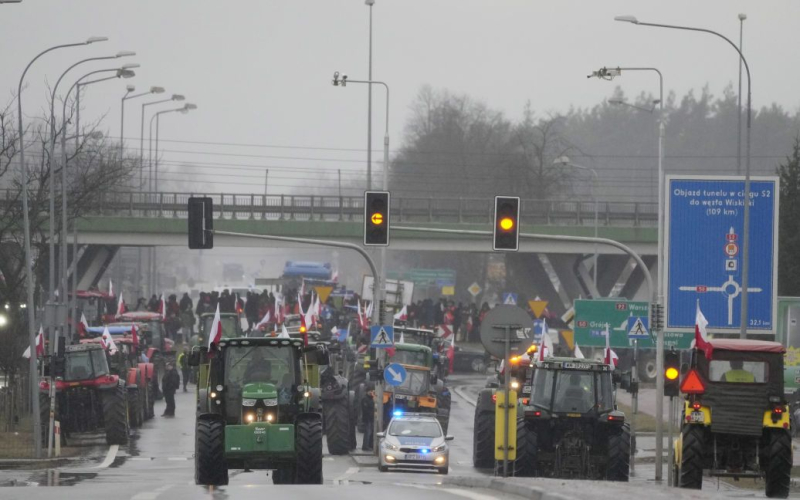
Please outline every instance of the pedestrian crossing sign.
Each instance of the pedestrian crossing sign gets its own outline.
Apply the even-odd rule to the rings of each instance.
[[[649,322],[649,318],[645,317],[640,317],[632,316],[628,318],[628,337],[631,339],[644,339],[650,337],[648,326]]]
[[[371,333],[371,348],[386,348],[394,346],[394,330],[393,326],[385,325],[378,325],[370,327]]]

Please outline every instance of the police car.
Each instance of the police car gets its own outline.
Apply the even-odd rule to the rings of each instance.
[[[379,469],[383,473],[391,469],[430,469],[435,470],[442,474],[447,474],[449,470],[449,448],[447,441],[453,440],[454,436],[445,436],[435,415],[422,413],[404,413],[400,411],[395,411],[386,431],[376,434],[380,438]]]

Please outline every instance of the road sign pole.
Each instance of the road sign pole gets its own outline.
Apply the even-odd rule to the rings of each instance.
[[[636,443],[636,415],[638,411],[638,339],[634,339],[633,361],[631,369],[631,379],[636,388],[632,395],[632,416],[630,420],[630,430],[633,442]],[[636,450],[635,447],[631,450],[630,471],[632,475],[635,475],[635,460]]]

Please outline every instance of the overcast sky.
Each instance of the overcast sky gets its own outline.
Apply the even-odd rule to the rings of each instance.
[[[263,168],[270,168],[270,194],[289,185],[342,169],[351,181],[366,164],[366,86],[333,87],[330,82],[334,69],[360,80],[367,78],[369,9],[362,0],[139,0],[126,2],[102,0],[23,0],[22,4],[0,5],[0,87],[4,103],[9,99],[26,64],[38,52],[52,45],[80,41],[92,35],[109,36],[110,42],[53,52],[40,60],[29,73],[24,102],[28,115],[45,105],[44,78],[54,81],[67,66],[83,58],[133,50],[139,55],[118,62],[139,62],[136,79],[99,83],[87,93],[82,123],[108,113],[102,129],[118,136],[120,103],[126,84],[134,83],[140,91],[154,84],[184,95],[199,108],[188,115],[164,115],[161,128],[165,162],[194,161],[200,174],[209,175],[217,171],[231,174],[217,185],[205,184],[210,191],[263,192]],[[681,94],[707,85],[718,96],[729,82],[736,86],[738,65],[736,53],[721,40],[707,35],[637,26],[613,21],[614,15],[631,14],[643,21],[689,25],[717,30],[738,41],[740,12],[746,13],[745,50],[754,78],[754,105],[758,107],[776,102],[793,111],[800,103],[800,66],[796,64],[800,2],[787,0],[753,1],[712,0],[667,2],[562,0],[375,0],[374,13],[374,77],[391,86],[390,134],[393,148],[400,145],[408,107],[423,84],[468,94],[515,119],[528,99],[539,112],[591,106],[609,96],[618,84],[629,95],[658,91],[654,75],[629,73],[611,83],[585,77],[602,65],[655,66],[663,71],[667,90]],[[375,89],[373,141],[376,159],[381,157],[384,116],[384,92]],[[130,148],[138,144],[141,99],[127,102],[126,135]],[[89,63],[70,73],[69,82],[87,72],[119,63]],[[261,146],[218,146],[211,142]]]

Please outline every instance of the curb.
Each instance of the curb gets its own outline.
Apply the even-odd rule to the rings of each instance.
[[[378,457],[373,455],[351,455],[352,460],[359,466],[368,467],[378,467]]]
[[[32,469],[55,468],[65,465],[71,462],[85,460],[85,457],[60,457],[56,458],[36,459],[4,459],[0,460],[0,470],[27,469]]]
[[[449,485],[473,488],[478,488],[497,491],[504,493],[534,500],[578,500],[574,497],[566,496],[537,487],[519,482],[513,482],[499,478],[485,477],[444,476],[442,483],[445,485]]]

